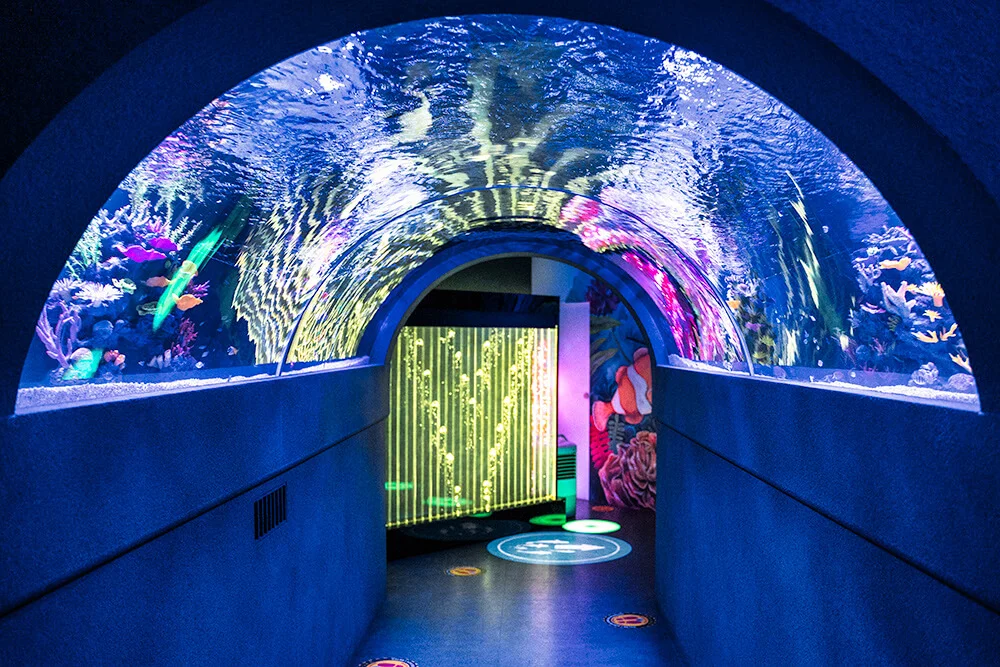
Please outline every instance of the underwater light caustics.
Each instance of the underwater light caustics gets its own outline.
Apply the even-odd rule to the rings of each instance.
[[[555,384],[556,380],[556,329],[516,328],[404,327],[399,337],[391,365],[387,461],[387,527],[392,528],[447,518],[474,515],[556,498]]]
[[[943,288],[913,237],[867,178],[825,137],[785,106],[734,73],[688,50],[615,29],[557,19],[520,16],[444,17],[365,31],[316,47],[262,71],[218,97],[169,136],[134,169],[88,225],[41,310],[33,346],[23,368],[19,410],[123,392],[163,389],[163,382],[219,381],[356,357],[363,332],[385,300],[411,270],[448,244],[503,229],[562,234],[624,265],[657,302],[677,346],[672,365],[763,374],[781,380],[810,381],[974,404],[977,396],[968,353]]]

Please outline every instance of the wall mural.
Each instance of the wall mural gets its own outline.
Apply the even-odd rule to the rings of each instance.
[[[588,301],[591,313],[590,388],[591,415],[590,420],[591,504],[606,503],[617,507],[655,509],[656,489],[656,430],[652,415],[652,363],[648,341],[627,307],[604,282],[583,275],[575,283],[569,297],[570,301]]]

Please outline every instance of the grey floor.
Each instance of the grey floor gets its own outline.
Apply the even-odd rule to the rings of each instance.
[[[590,565],[568,566],[529,565],[505,561],[487,553],[485,542],[389,562],[387,599],[351,665],[363,664],[378,658],[406,659],[421,667],[442,667],[478,665],[503,667],[558,666],[659,666],[680,664],[663,621],[646,628],[613,628],[603,619],[615,613],[641,613],[657,617],[653,586],[654,513],[647,511],[620,510],[613,513],[593,514],[594,518],[610,519],[622,523],[622,530],[612,535],[633,545],[632,553],[616,561]],[[454,566],[476,566],[484,571],[479,577],[451,577],[445,571]],[[589,509],[584,503],[578,511],[578,518],[589,516]]]

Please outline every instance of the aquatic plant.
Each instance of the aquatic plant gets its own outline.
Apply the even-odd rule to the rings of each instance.
[[[119,289],[111,285],[102,284],[91,282],[84,282],[79,288],[73,298],[82,302],[86,306],[94,308],[99,308],[121,299],[124,293]]]

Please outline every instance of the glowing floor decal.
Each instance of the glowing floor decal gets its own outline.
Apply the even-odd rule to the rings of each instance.
[[[637,628],[646,627],[654,623],[653,617],[644,614],[628,613],[610,615],[604,619],[606,622],[614,627],[629,628]]]
[[[482,569],[472,566],[460,566],[451,568],[447,571],[448,575],[461,577],[476,576],[482,573]]]
[[[537,532],[501,538],[489,543],[487,547],[491,554],[502,559],[529,564],[562,565],[575,565],[599,563],[619,559],[631,552],[631,546],[624,541],[600,535],[576,534],[561,532]]]

